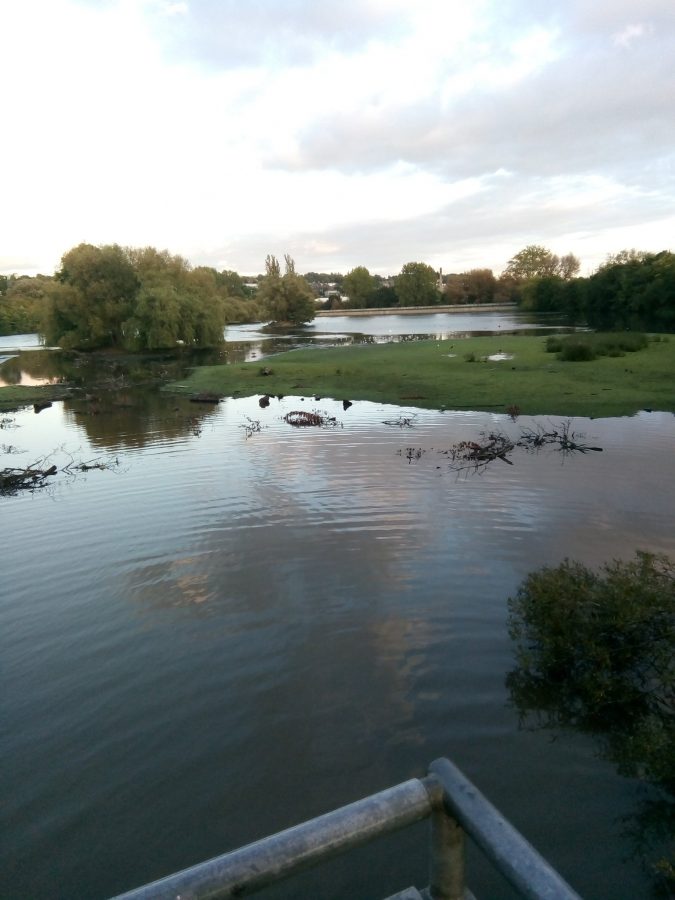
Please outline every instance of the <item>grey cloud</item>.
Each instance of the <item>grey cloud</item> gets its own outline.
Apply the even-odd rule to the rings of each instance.
[[[675,143],[675,82],[672,61],[675,56],[675,34],[661,31],[640,40],[632,50],[614,47],[609,44],[562,58],[515,87],[476,92],[443,110],[439,94],[421,104],[385,109],[367,109],[338,117],[325,114],[300,136],[297,154],[292,158],[268,159],[269,164],[297,170],[331,168],[349,172],[382,169],[400,160],[436,170],[452,178],[483,174],[500,168],[541,175],[595,170],[616,171],[671,154]]]

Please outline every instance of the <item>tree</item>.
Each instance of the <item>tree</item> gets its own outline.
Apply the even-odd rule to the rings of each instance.
[[[635,251],[626,251],[616,256],[622,261],[604,264],[587,281],[585,311],[588,323],[594,327],[631,328],[647,328],[667,331],[675,328],[675,254],[665,251],[655,254],[639,253]]]
[[[294,261],[289,255],[285,255],[285,274],[281,276],[280,264],[275,256],[267,255],[265,263],[266,273],[259,284],[258,297],[270,318],[277,323],[302,324],[311,320],[315,317],[316,307],[313,292],[305,279],[296,273]]]
[[[399,306],[423,306],[434,305],[439,302],[440,296],[437,286],[438,277],[436,271],[429,265],[418,262],[411,262],[404,265],[395,282],[395,288],[399,301]]]
[[[250,290],[245,287],[244,281],[237,272],[230,270],[224,270],[217,274],[218,285],[224,287],[230,297],[237,297],[246,298],[250,296]]]
[[[0,334],[18,334],[39,331],[41,320],[48,302],[47,292],[52,280],[49,276],[40,275],[34,276],[12,276],[7,277],[7,288],[5,293],[0,295]]]
[[[570,253],[560,257],[558,267],[557,273],[564,281],[569,281],[577,275],[580,269],[580,261],[574,254]]]
[[[47,341],[68,348],[91,349],[117,347],[132,350],[148,350],[174,347],[179,343],[195,347],[214,346],[223,341],[224,309],[213,270],[192,269],[185,259],[151,247],[138,249],[107,245],[99,247],[82,243],[64,255],[61,268],[49,290],[49,303],[42,330]]]
[[[604,262],[599,266],[599,270],[616,265],[621,265],[632,262],[643,262],[650,254],[645,251],[640,251],[634,248],[622,250],[614,254],[608,254]]]
[[[559,258],[546,248],[539,245],[528,245],[509,260],[504,273],[521,282],[536,277],[555,275],[559,264]]]
[[[365,308],[371,306],[372,296],[376,288],[376,283],[374,278],[370,274],[368,269],[362,266],[359,266],[350,271],[345,277],[343,283],[343,288],[349,299],[349,308]]]
[[[468,303],[477,304],[494,302],[497,286],[497,281],[491,269],[473,269],[460,274],[449,274],[446,279],[445,292],[447,302],[461,304]]]

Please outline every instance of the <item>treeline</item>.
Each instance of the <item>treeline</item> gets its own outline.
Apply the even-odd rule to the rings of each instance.
[[[628,250],[609,257],[599,269],[589,277],[565,280],[556,275],[539,275],[528,280],[519,286],[519,300],[523,308],[539,312],[555,312],[566,316],[570,321],[601,329],[643,329],[657,331],[675,331],[675,254],[667,251],[650,253]]]
[[[117,348],[138,351],[172,348],[182,344],[191,347],[212,347],[222,343],[226,324],[267,321],[299,325],[314,318],[316,307],[315,296],[305,278],[296,273],[293,259],[286,255],[284,275],[275,256],[267,256],[265,274],[245,279],[233,270],[220,271],[206,266],[192,267],[187,260],[152,247],[132,248],[113,245],[97,246],[82,243],[62,256],[60,269],[52,276],[0,276],[0,334],[40,333],[47,344],[82,350]]]
[[[191,267],[186,260],[152,248],[134,249],[112,245],[100,247],[82,244],[65,254],[59,271],[54,276],[0,276],[0,334],[41,333],[47,342],[70,348],[93,348],[118,345],[134,351],[174,346],[177,341],[198,346],[210,346],[220,342],[225,324],[258,321],[265,316],[255,293],[236,272],[205,267]]]
[[[63,255],[61,269],[53,276],[0,276],[0,335],[40,331],[48,342],[73,347],[121,346],[139,350],[170,346],[178,342],[204,347],[220,341],[225,324],[270,320],[297,324],[312,320],[316,308],[339,309],[414,307],[454,304],[516,303],[530,312],[555,312],[575,322],[601,328],[637,328],[655,330],[675,330],[675,256],[672,252],[648,253],[628,249],[609,257],[590,277],[579,277],[580,262],[572,253],[559,257],[541,245],[530,245],[514,255],[498,278],[488,267],[443,275],[423,262],[408,262],[395,277],[382,277],[359,265],[347,273],[296,272],[293,260],[287,257],[283,276],[275,256],[268,257],[263,275],[243,276],[234,271],[192,266],[184,259],[153,248],[140,249],[82,244]]]
[[[559,257],[541,245],[530,245],[514,255],[499,278],[487,267],[444,276],[423,263],[408,263],[398,276],[385,282],[379,282],[362,266],[345,275],[342,286],[347,298],[327,298],[326,307],[427,306],[438,304],[477,304],[514,302],[526,310],[558,313],[573,322],[604,329],[645,329],[662,331],[675,330],[675,254],[667,251],[656,253],[628,250],[609,256],[596,272],[588,277],[579,277],[580,262],[572,253]]]

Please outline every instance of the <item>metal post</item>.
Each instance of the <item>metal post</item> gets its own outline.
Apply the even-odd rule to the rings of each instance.
[[[447,814],[442,803],[433,809],[431,817],[431,848],[429,893],[432,900],[464,900],[465,895],[464,874],[464,832],[457,822]]]

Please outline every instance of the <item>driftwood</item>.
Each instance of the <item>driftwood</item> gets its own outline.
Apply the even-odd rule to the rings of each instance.
[[[518,441],[501,432],[481,433],[479,440],[458,442],[447,449],[435,451],[449,459],[449,468],[454,472],[468,471],[482,473],[490,463],[499,460],[509,465],[515,464],[510,457],[515,449],[519,448],[531,453],[549,447],[560,452],[565,456],[575,453],[602,452],[602,448],[581,442],[585,435],[576,433],[572,430],[571,422],[567,421],[556,425],[550,424],[549,429],[539,426],[535,429],[526,428],[521,430],[521,435]],[[398,451],[399,456],[404,454],[409,463],[420,459],[426,451],[421,448],[408,447],[403,451]]]
[[[415,421],[417,417],[417,414],[413,414],[407,417],[402,415],[397,419],[387,420],[383,420],[383,424],[390,426],[396,426],[402,428],[406,427],[410,428],[414,427]]]
[[[341,424],[337,419],[326,414],[318,411],[311,412],[303,410],[296,410],[286,414],[283,419],[286,423],[295,427],[335,427]]]
[[[79,473],[83,473],[93,470],[109,470],[120,464],[118,459],[105,459],[99,458],[83,462],[76,461],[71,457],[70,461],[59,469],[56,464],[46,465],[48,458],[40,460],[25,468],[6,468],[0,471],[0,495],[14,495],[21,491],[34,491],[44,487],[49,484],[48,479],[60,473],[72,477]]]
[[[55,464],[45,469],[39,469],[36,464],[25,468],[7,468],[0,471],[0,495],[9,495],[14,494],[21,490],[34,490],[45,485],[46,479],[56,474],[58,470]]]

